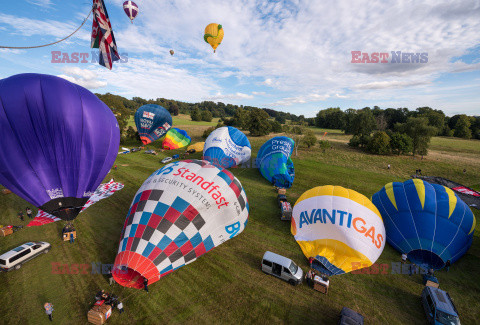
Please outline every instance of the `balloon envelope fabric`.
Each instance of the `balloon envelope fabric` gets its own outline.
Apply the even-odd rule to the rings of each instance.
[[[295,174],[294,169],[294,165],[290,157],[293,151],[294,145],[294,140],[284,136],[275,137],[265,142],[260,149],[257,157],[256,164],[263,176],[274,185],[279,187],[288,188],[292,186]]]
[[[74,219],[109,171],[116,157],[119,148],[120,132],[116,118],[110,109],[92,93],[84,88],[58,77],[38,74],[21,74],[0,80],[0,183],[30,203],[51,214],[65,220]]]
[[[186,131],[177,128],[173,128],[168,131],[162,143],[163,148],[169,150],[171,150],[181,148],[186,146],[191,143],[191,139],[189,135],[188,135]]]
[[[229,127],[221,127],[213,131],[206,140],[203,155],[204,159],[219,167],[228,168],[236,166],[249,160],[251,156],[251,146],[247,136],[239,130],[233,127],[227,126]]]
[[[142,106],[138,108],[135,114],[135,121],[138,132],[141,140],[144,145],[148,144],[160,138],[166,134],[168,130],[172,127],[172,118],[170,114],[166,109],[161,106],[153,104],[148,104]]]
[[[435,269],[443,268],[448,260],[452,264],[464,255],[471,245],[476,223],[474,215],[468,206],[450,189],[440,185],[429,183],[419,179],[411,179],[402,183],[398,182],[389,183],[373,196],[372,200],[384,218],[388,243],[402,253],[406,253],[410,261],[418,265]]]
[[[385,243],[385,230],[380,213],[369,199],[356,191],[338,186],[329,185],[316,187],[303,193],[295,204],[292,214],[291,232],[307,258],[314,258],[313,267],[326,275],[339,275],[358,269],[370,266],[376,261],[383,251]]]
[[[247,224],[249,207],[246,194],[238,180],[227,170],[218,168],[205,161],[195,160],[186,160],[172,163],[153,173],[138,190],[132,203],[123,228],[118,254],[115,260],[113,275],[116,281],[123,286],[138,288],[143,288],[143,279],[147,278],[150,284],[158,280],[163,276],[181,267],[194,261],[200,256],[242,232]]]

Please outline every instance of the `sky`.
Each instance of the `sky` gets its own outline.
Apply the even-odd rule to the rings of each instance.
[[[76,34],[64,42],[40,49],[14,50],[0,49],[0,79],[19,73],[42,73],[60,76],[98,93],[108,92],[131,98],[136,96],[148,99],[164,98],[190,102],[211,101],[268,108],[313,118],[320,109],[337,106],[343,109],[371,106],[415,109],[425,106],[443,110],[449,116],[457,114],[480,115],[480,0],[450,1],[368,1],[318,0],[307,1],[203,0],[136,0],[140,12],[132,24],[122,9],[123,0],[105,0],[122,62],[116,62],[111,71],[92,61],[92,52],[97,56],[98,50],[90,48],[91,17]],[[91,7],[91,0],[28,0],[4,1],[0,13],[0,46],[30,46],[53,42],[73,32],[86,18]],[[203,39],[205,26],[213,22],[223,25],[225,36],[216,53]],[[52,52],[88,54],[87,63],[53,63]],[[387,53],[386,62],[373,63],[374,53]],[[418,61],[408,53],[418,54]],[[172,49],[176,52],[172,57],[168,51]]]

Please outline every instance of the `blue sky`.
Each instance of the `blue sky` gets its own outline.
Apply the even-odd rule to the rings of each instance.
[[[0,50],[0,78],[27,72],[44,73],[61,76],[99,93],[109,92],[129,97],[168,98],[190,102],[208,100],[270,108],[313,117],[320,109],[329,107],[358,108],[369,106],[414,108],[425,106],[441,109],[448,115],[463,113],[480,116],[480,1],[456,1],[453,5],[447,1],[268,1],[238,0],[234,1],[186,0],[167,1],[137,0],[140,12],[132,25],[122,9],[123,0],[105,0],[120,53],[128,54],[128,63],[115,63],[112,71],[91,62],[90,36],[91,18],[80,31],[67,41],[47,48],[28,50]],[[67,35],[79,26],[88,13],[92,1],[27,0],[3,2],[0,14],[0,45],[27,46],[52,42]],[[351,51],[380,52],[428,53],[428,63],[352,63]],[[211,22],[222,23],[226,36],[215,54],[203,40],[204,27]],[[89,53],[89,63],[52,63],[52,51]],[[175,50],[175,56],[170,56],[169,49]]]

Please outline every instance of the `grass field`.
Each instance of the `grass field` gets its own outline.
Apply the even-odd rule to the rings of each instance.
[[[71,264],[113,263],[117,252],[121,230],[132,199],[138,188],[151,173],[161,167],[160,161],[167,153],[151,157],[140,152],[118,156],[116,163],[119,169],[106,176],[125,183],[125,188],[91,207],[79,216],[75,222],[79,237],[73,245],[60,240],[62,222],[22,230],[0,240],[0,251],[3,252],[29,240],[43,240],[52,243],[52,251],[27,263],[19,270],[0,275],[0,306],[1,324],[49,324],[42,307],[44,302],[49,301],[55,305],[54,322],[62,324],[87,324],[86,315],[99,288],[112,292],[123,298],[125,313],[114,312],[108,324],[138,324],[179,323],[201,324],[254,323],[336,324],[341,307],[347,306],[363,314],[367,324],[425,324],[425,316],[419,299],[423,287],[420,275],[411,276],[391,273],[391,262],[399,262],[399,254],[387,244],[377,263],[389,265],[388,274],[348,274],[331,278],[329,295],[322,295],[303,284],[295,287],[261,272],[260,264],[264,251],[270,250],[293,259],[306,272],[308,263],[290,232],[290,224],[280,221],[274,188],[253,168],[240,168],[231,170],[241,182],[249,198],[250,208],[249,222],[244,232],[194,262],[168,275],[150,286],[150,293],[116,285],[109,287],[107,278],[88,267],[87,274],[52,274],[52,263]],[[346,146],[349,137],[336,130],[328,130],[326,140],[331,140],[332,148],[323,152],[319,149],[300,149],[298,157],[293,157],[296,174],[294,186],[286,193],[292,203],[305,191],[315,186],[331,184],[351,188],[370,197],[388,182],[406,180],[417,169],[422,169],[423,174],[441,176],[454,180],[478,190],[480,181],[480,157],[479,142],[442,138],[433,138],[431,154],[424,159],[402,156],[378,156],[362,153]],[[475,239],[468,253],[447,272],[436,272],[442,288],[448,291],[454,300],[463,324],[476,324],[480,318],[480,251],[479,226],[477,222]],[[21,224],[15,213],[29,205],[13,194],[0,195],[0,224]],[[201,134],[210,124],[199,122],[193,125],[184,122],[185,128],[195,141],[200,141]],[[254,157],[267,137],[251,139]],[[320,139],[325,130],[315,130]],[[160,143],[154,143],[149,148],[158,148]],[[480,216],[479,210],[474,210],[477,220]],[[198,153],[192,156],[199,159],[202,154]]]
[[[181,114],[177,115],[179,116],[173,116],[172,118],[172,122],[174,127],[193,126],[213,126],[217,125],[219,118],[213,118],[211,122],[199,121],[192,121],[189,115]],[[131,126],[135,127],[135,123],[133,115],[129,120],[129,121],[126,127]]]

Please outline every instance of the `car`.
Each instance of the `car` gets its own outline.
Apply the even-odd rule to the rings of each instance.
[[[277,200],[280,208],[281,216],[281,220],[291,220],[292,214],[292,209],[291,205],[288,201],[286,195],[282,194],[280,194],[277,196]]]
[[[178,159],[179,158],[179,154],[176,154],[172,156],[172,159]]]
[[[141,151],[141,148],[137,147],[138,148],[133,148],[129,151],[133,152],[131,153]]]
[[[185,151],[190,154],[193,154],[197,151],[195,149],[192,149]]]
[[[165,157],[165,158],[161,160],[161,163],[165,164],[172,161],[173,160],[172,157]]]
[[[28,242],[9,251],[1,255],[0,256],[0,270],[7,272],[13,269],[19,270],[23,264],[28,261],[34,258],[43,253],[48,253],[51,247],[50,243],[40,241],[38,242]]]
[[[264,254],[262,261],[261,267],[263,272],[270,274],[284,280],[293,285],[297,285],[301,283],[303,279],[303,270],[299,267],[290,259],[272,252],[268,251]]]
[[[154,150],[147,150],[143,153],[148,154],[157,155],[157,152]]]
[[[117,154],[127,154],[131,152],[128,150],[120,152]]]
[[[422,292],[421,298],[422,302],[429,324],[444,324],[459,325],[460,323],[458,312],[454,305],[452,300],[447,292],[437,288],[429,286],[425,286]]]

